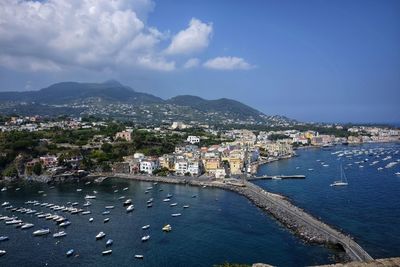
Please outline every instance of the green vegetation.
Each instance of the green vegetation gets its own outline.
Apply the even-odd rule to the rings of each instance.
[[[251,265],[246,264],[230,263],[226,262],[222,264],[217,264],[213,266],[215,267],[251,267]]]

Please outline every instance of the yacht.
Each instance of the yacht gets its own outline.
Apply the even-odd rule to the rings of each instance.
[[[132,204],[132,200],[130,199],[128,199],[124,201],[123,206],[128,206]]]
[[[145,235],[147,236],[144,236],[141,238],[142,242],[148,241],[150,239],[150,235]]]
[[[50,233],[50,230],[48,229],[39,229],[41,230],[37,230],[33,232],[33,235],[36,236],[46,235]]]
[[[33,227],[35,225],[31,223],[26,223],[22,225],[21,228],[22,229],[28,229]]]
[[[348,184],[347,179],[343,170],[342,165],[340,166],[341,174],[341,180],[339,181],[335,181],[329,186],[347,186]]]
[[[67,235],[66,232],[62,231],[58,232],[53,234],[54,239],[55,238],[63,237]]]
[[[98,240],[103,238],[107,235],[105,233],[101,231],[102,232],[100,232],[96,235],[96,239]]]
[[[172,230],[172,227],[168,224],[166,225],[162,228],[163,231],[168,232]]]
[[[106,250],[102,252],[102,255],[108,255],[112,254],[112,250],[110,249],[111,250]]]
[[[127,207],[126,211],[128,212],[132,212],[134,210],[134,206],[132,205],[131,205]]]
[[[142,229],[145,230],[150,228],[150,225],[146,225],[142,226]]]
[[[60,227],[65,227],[71,224],[71,222],[69,221],[65,221],[59,224]]]

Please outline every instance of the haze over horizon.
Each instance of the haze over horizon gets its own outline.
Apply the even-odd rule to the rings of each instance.
[[[400,1],[337,1],[333,2],[309,1],[255,1],[250,5],[244,1],[153,1],[149,0],[85,1],[73,2],[65,0],[31,1],[4,0],[0,4],[0,91],[37,90],[61,81],[100,82],[110,79],[115,79],[137,91],[150,93],[165,99],[178,95],[195,95],[206,99],[229,98],[240,101],[270,115],[283,115],[300,121],[400,123]]]

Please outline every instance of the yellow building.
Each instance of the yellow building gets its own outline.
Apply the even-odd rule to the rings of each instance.
[[[231,157],[228,160],[230,167],[231,174],[241,174],[242,172],[243,164],[243,160],[239,158]]]
[[[220,163],[221,163],[220,159],[216,158],[206,158],[208,159],[204,159],[203,163],[204,165],[205,171],[210,174],[211,173],[215,173],[216,170],[220,167]]]

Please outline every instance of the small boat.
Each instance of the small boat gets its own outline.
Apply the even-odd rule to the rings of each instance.
[[[168,202],[172,199],[169,198],[166,198],[162,201],[164,202]]]
[[[72,249],[71,249],[66,252],[66,256],[69,257],[73,255],[74,254],[74,250]]]
[[[0,243],[1,241],[5,241],[9,240],[9,237],[8,236],[0,236]]]
[[[90,185],[92,183],[89,181],[84,184],[86,185]]]
[[[13,219],[15,220],[6,221],[5,223],[6,225],[17,224],[22,223],[22,220],[21,220]]]
[[[178,203],[171,203],[170,206],[172,207],[177,206]]]
[[[189,208],[191,206],[187,205],[184,205],[183,208]]]
[[[109,222],[110,218],[106,218],[102,221],[105,223]]]
[[[145,190],[152,190],[153,188],[154,187],[149,187]]]
[[[106,211],[102,212],[103,215],[107,215],[110,214],[110,211]]]
[[[84,207],[86,207],[91,206],[91,202],[87,201],[89,202],[84,203],[83,206]]]
[[[22,227],[22,226],[25,224],[21,222],[21,223],[16,224],[15,227],[18,228]]]
[[[79,205],[79,203],[78,202],[74,202],[70,205],[75,206]]]
[[[395,175],[400,176],[400,172],[396,172]]]
[[[126,212],[132,212],[134,210],[134,206],[132,205],[131,205],[127,207]]]
[[[87,195],[86,194],[85,199],[96,199],[96,196],[92,195]]]
[[[65,221],[61,223],[58,225],[61,227],[66,227],[72,223],[69,221]]]
[[[148,204],[153,202],[153,198],[150,198],[147,202]]]
[[[110,206],[105,206],[105,209],[114,209],[115,207],[116,206],[108,205]]]
[[[154,205],[151,203],[150,203],[146,205],[148,206],[146,207],[150,208]]]
[[[85,215],[91,214],[91,211],[87,210],[89,211],[85,211],[80,214]]]
[[[48,229],[40,229],[33,232],[34,237],[35,236],[39,236],[46,235],[50,233],[50,230]]]
[[[1,190],[1,192],[3,192],[7,190],[7,187],[3,187]]]
[[[11,203],[7,202],[3,202],[1,206],[4,207],[9,205]]]
[[[161,187],[159,190],[160,192],[164,190],[162,189]]]
[[[117,199],[120,200],[125,199],[125,196],[121,196]]]
[[[180,213],[174,213],[170,215],[173,217],[177,217],[183,215]]]
[[[113,193],[116,193],[120,190],[117,189],[113,191],[115,192]]]
[[[93,218],[89,218],[89,222],[93,222],[94,219]]]
[[[168,224],[166,225],[162,228],[162,231],[168,232],[172,230],[172,227]]]
[[[0,250],[0,256],[2,256],[6,254],[6,251],[4,250]]]
[[[112,239],[108,239],[106,242],[106,246],[111,246],[113,244],[113,240]]]
[[[150,239],[150,235],[145,235],[147,236],[144,236],[141,238],[142,242],[148,241]]]
[[[83,190],[79,188],[75,190],[78,192],[81,192]]]
[[[130,199],[128,199],[124,201],[123,206],[128,206],[132,204],[132,200]]]
[[[198,196],[196,195],[192,195],[192,198],[196,198]]]
[[[100,232],[96,235],[96,239],[98,240],[103,238],[107,235],[105,233],[101,231],[102,232]]]
[[[142,229],[145,230],[150,228],[150,225],[146,225],[142,226]]]
[[[124,190],[122,191],[126,191],[130,188],[126,187],[122,189]]]
[[[167,194],[166,198],[172,198],[173,195],[171,194]]]
[[[102,252],[102,255],[108,255],[112,254],[112,250],[106,250]]]
[[[63,237],[67,235],[67,233],[63,231],[59,231],[61,232],[54,233],[53,236],[55,238]]]
[[[137,259],[142,259],[145,257],[142,255],[137,254],[133,256]]]
[[[30,223],[26,223],[22,225],[21,228],[22,229],[28,229],[34,226],[34,224]]]

